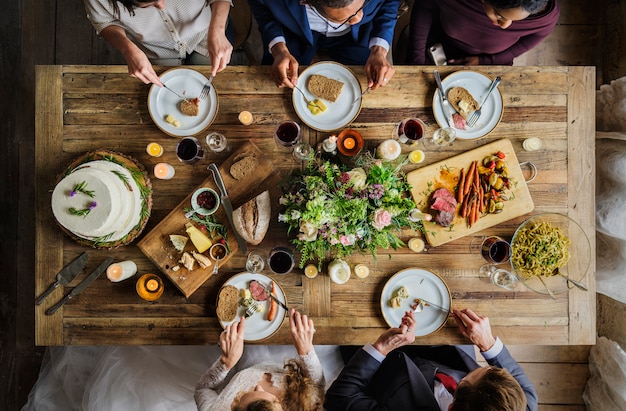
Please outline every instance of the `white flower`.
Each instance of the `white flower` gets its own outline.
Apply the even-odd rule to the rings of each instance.
[[[367,174],[363,168],[358,167],[351,170],[347,172],[350,178],[350,182],[352,183],[355,190],[360,190],[364,189],[367,185]]]
[[[282,205],[286,205],[288,204],[288,200],[283,196],[282,195],[279,199],[279,204]]]
[[[279,214],[278,217],[278,221],[281,222],[288,222],[287,216],[284,214]]]
[[[300,218],[301,214],[300,215],[300,211],[296,210],[292,210],[291,214],[291,218],[292,220],[296,220]]]
[[[317,239],[317,235],[318,231],[315,225],[314,225],[308,221],[302,220],[300,223],[300,233],[297,238],[302,241],[314,241]]]

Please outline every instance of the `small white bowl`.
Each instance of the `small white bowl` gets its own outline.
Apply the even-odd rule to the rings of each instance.
[[[216,191],[210,188],[204,187],[196,190],[192,196],[191,201],[191,205],[194,211],[198,214],[205,216],[211,215],[218,209],[220,204],[220,200],[219,196]],[[200,196],[200,201],[201,203],[204,196],[211,196],[215,201],[214,205],[210,208],[206,208],[201,206],[198,201]]]

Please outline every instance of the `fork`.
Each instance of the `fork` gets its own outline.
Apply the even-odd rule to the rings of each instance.
[[[248,318],[257,312],[258,304],[256,300],[253,300],[251,304],[247,307],[244,314],[244,318]]]
[[[207,83],[204,84],[200,94],[199,97],[199,99],[203,100],[207,98],[211,89],[211,85],[214,78],[214,77],[215,76],[211,75]]]
[[[364,95],[368,93],[371,89],[372,88],[368,86],[360,95],[358,95],[352,103],[353,104],[358,103],[356,102],[363,98]]]
[[[305,94],[298,86],[294,85],[294,88],[301,93],[306,104],[308,105],[312,103],[310,100],[308,100]]]
[[[497,87],[501,79],[498,75],[491,84],[485,96],[479,106],[477,110],[475,110],[472,114],[467,120],[467,125],[471,127],[475,125],[479,118],[481,114],[481,109],[484,104],[487,100],[493,90]]]

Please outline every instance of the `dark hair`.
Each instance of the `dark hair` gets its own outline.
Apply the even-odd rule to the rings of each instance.
[[[531,14],[535,14],[540,12],[545,9],[548,4],[551,0],[485,0],[486,3],[498,9],[508,9],[521,7],[522,9]]]
[[[477,410],[486,411],[525,411],[527,404],[526,398],[522,389],[517,380],[505,369],[494,367],[488,367],[484,375],[475,383],[461,382],[458,386],[454,394],[454,401],[449,411],[473,411]]]
[[[325,8],[337,9],[341,8],[346,7],[353,3],[354,0],[307,0],[306,3],[316,9]]]

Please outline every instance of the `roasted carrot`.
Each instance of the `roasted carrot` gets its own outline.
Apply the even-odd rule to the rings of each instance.
[[[477,194],[478,193],[478,189],[480,185],[480,177],[478,169],[478,166],[476,166],[474,170],[473,183],[474,190]]]
[[[268,312],[268,318],[267,316],[268,321],[272,321],[275,318],[277,310],[277,304],[274,300],[270,298],[270,308]],[[271,294],[275,296],[275,286],[273,280],[271,283]]]
[[[484,192],[483,187],[484,186],[480,185],[479,190],[479,210],[482,214],[484,211]]]
[[[460,205],[463,201],[464,193],[465,178],[464,169],[462,169],[460,174],[459,183],[457,187],[457,201]]]
[[[474,175],[474,171],[476,166],[476,161],[473,161],[468,172],[466,176],[465,186],[463,192],[464,196],[468,195],[472,182],[472,176]]]
[[[469,196],[465,196],[461,207],[460,214],[462,218],[466,218],[468,213],[468,210]]]

